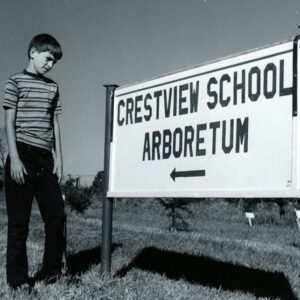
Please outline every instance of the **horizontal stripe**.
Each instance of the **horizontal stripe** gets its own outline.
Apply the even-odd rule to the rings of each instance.
[[[38,88],[29,90],[28,88],[19,88],[19,92],[22,94],[23,93],[33,93],[44,94],[44,93],[46,94],[51,93],[55,94],[57,92],[54,90],[46,90]]]
[[[37,99],[39,98],[35,99],[33,98],[29,99],[23,98],[19,98],[19,102],[20,104],[25,103],[33,102],[34,104],[35,105],[36,105],[41,102],[42,104],[43,102],[46,103],[52,104],[52,100],[47,98],[43,99]]]
[[[32,113],[29,115],[41,115],[41,113],[45,113],[48,114],[48,112],[49,108],[33,108],[23,107],[23,108],[18,110],[18,117],[25,116],[29,116],[28,111]]]
[[[15,106],[18,104],[14,101],[10,99],[6,99],[5,98],[4,103],[3,105],[7,104],[11,104]]]
[[[17,90],[18,86],[17,83],[13,80],[8,80],[7,83],[8,88],[11,84],[14,88],[16,88]]]
[[[22,117],[21,119],[21,123],[20,121],[16,122],[16,125],[21,127],[27,127],[27,128],[32,125],[33,126],[40,126],[39,123],[41,123],[41,126],[44,127],[45,127],[47,124],[49,128],[53,128],[53,124],[52,124],[51,120],[45,120],[40,118],[34,117],[31,119],[26,117]]]
[[[6,89],[6,93],[14,95],[17,95],[18,94],[16,90],[8,88]]]
[[[46,132],[50,130],[53,130],[53,128],[49,127],[37,127],[31,126],[30,129],[31,132],[37,132],[35,131],[40,132],[38,131],[42,132],[44,131]]]
[[[37,109],[41,110],[52,111],[52,107],[48,104],[47,103],[43,106],[40,106],[38,107],[31,105],[26,104],[26,106],[18,106],[21,111],[24,110],[22,111],[27,111],[27,113],[29,113],[28,110],[29,110],[33,109],[31,110]]]

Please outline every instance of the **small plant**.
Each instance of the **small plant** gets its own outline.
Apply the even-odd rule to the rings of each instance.
[[[262,202],[262,199],[260,198],[244,198],[242,199],[243,207],[243,211],[246,212],[254,212],[256,208],[257,205]]]
[[[279,210],[279,214],[280,218],[284,216],[286,212],[286,207],[288,204],[289,200],[285,198],[274,198],[274,202],[278,205]]]
[[[88,207],[91,203],[91,199],[93,194],[92,189],[89,187],[80,187],[80,186],[76,184],[76,179],[71,177],[69,174],[69,178],[62,187],[63,194],[64,192],[66,202],[70,205],[71,209],[74,210],[79,213],[83,213]]]
[[[158,200],[165,210],[168,212],[167,215],[170,220],[170,225],[168,229],[170,230],[183,231],[188,231],[190,230],[190,226],[186,219],[188,216],[192,215],[192,211],[188,208],[188,204],[190,203],[190,199],[180,198],[159,198]]]
[[[104,191],[104,173],[103,171],[99,171],[96,175],[94,179],[91,187],[93,192],[93,194],[97,195],[97,196],[103,193]]]

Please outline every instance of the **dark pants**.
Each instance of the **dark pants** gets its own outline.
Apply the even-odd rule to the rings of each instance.
[[[6,178],[5,183],[6,200],[8,219],[7,261],[7,281],[10,286],[15,287],[28,281],[28,266],[26,244],[33,196],[36,197],[41,214],[45,227],[45,244],[42,271],[46,274],[51,276],[59,274],[61,270],[61,265],[64,242],[63,234],[64,222],[64,216],[63,201],[59,185],[57,176],[53,174],[53,159],[51,151],[45,150],[22,143],[17,142],[18,153],[28,173],[25,177],[25,183],[21,185],[17,184],[11,177],[10,172],[10,158],[6,159],[5,174]]]

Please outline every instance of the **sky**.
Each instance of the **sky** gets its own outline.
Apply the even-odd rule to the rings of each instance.
[[[300,0],[112,0],[0,0],[0,85],[3,91],[7,78],[27,67],[27,47],[32,37],[40,33],[49,33],[59,41],[63,50],[63,57],[47,75],[59,84],[63,112],[60,118],[64,166],[64,174],[92,176],[103,169],[104,157],[105,91],[104,84],[116,84],[120,86],[142,81],[256,48],[262,47],[290,39],[300,33]],[[4,110],[0,114],[0,127],[4,127]]]

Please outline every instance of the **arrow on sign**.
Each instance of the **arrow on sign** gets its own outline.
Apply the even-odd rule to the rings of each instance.
[[[177,171],[176,173],[176,169],[175,167],[170,175],[174,182],[175,182],[176,177],[196,177],[205,176],[206,171],[204,170],[200,170],[182,171]]]

